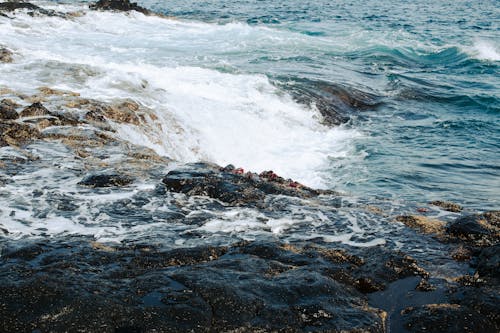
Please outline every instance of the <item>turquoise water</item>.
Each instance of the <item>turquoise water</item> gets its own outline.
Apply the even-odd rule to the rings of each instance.
[[[291,34],[289,43],[266,41],[245,44],[236,40],[233,47],[222,46],[208,55],[193,48],[193,56],[204,57],[204,66],[230,72],[264,74],[282,87],[304,85],[324,81],[376,95],[382,103],[376,107],[355,113],[348,125],[359,130],[363,135],[355,139],[355,148],[349,152],[351,162],[342,164],[342,157],[331,158],[331,182],[333,187],[355,194],[366,194],[424,202],[433,199],[451,200],[479,209],[498,208],[500,193],[500,135],[499,126],[500,104],[500,8],[497,1],[419,1],[404,2],[382,1],[226,1],[140,1],[142,5],[185,20],[200,21],[222,25],[238,23],[256,27],[268,27],[270,34],[276,31],[297,33],[309,37],[304,41]]]

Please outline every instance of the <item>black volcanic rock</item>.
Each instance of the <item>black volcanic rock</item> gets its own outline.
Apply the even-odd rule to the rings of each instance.
[[[489,279],[497,279],[497,285],[500,280],[500,244],[496,244],[498,245],[487,247],[482,249],[479,255],[477,260],[476,267],[477,271],[481,277],[485,277]]]
[[[299,254],[278,243],[260,244],[239,244],[229,247],[202,246],[190,249],[159,250],[151,247],[111,247],[97,243],[67,242],[61,243],[47,242],[23,245],[19,243],[4,247],[0,259],[0,276],[2,283],[0,290],[0,332],[11,332],[40,330],[57,332],[71,330],[86,332],[227,332],[232,330],[240,332],[269,331],[296,332],[337,332],[344,331],[383,332],[383,312],[368,305],[366,297],[351,286],[331,278],[326,274],[327,268],[335,270],[338,265],[350,266],[350,262],[332,262],[324,259],[320,253],[312,249]],[[259,248],[282,254],[276,258],[258,257]]]
[[[0,3],[0,11],[10,12],[19,9],[37,10],[41,10],[42,8],[28,2],[12,1],[6,1],[8,2],[4,2]]]
[[[459,217],[447,226],[447,232],[452,236],[477,246],[485,246],[498,244],[500,237],[500,211],[492,211],[481,214],[470,215]]]
[[[308,198],[330,192],[326,191],[316,190],[302,185],[289,179],[287,180],[278,176],[271,171],[264,172],[259,175],[250,172],[244,173],[243,169],[235,169],[232,166],[224,168],[205,163],[187,164],[183,169],[170,171],[162,181],[170,191],[182,193],[189,195],[207,196],[234,205],[256,204],[262,201],[267,194],[277,194],[297,197]]]
[[[84,177],[78,184],[78,185],[90,187],[94,188],[107,187],[124,186],[129,184],[133,182],[132,178],[123,175],[115,174],[94,174]]]
[[[312,105],[316,107],[322,116],[322,121],[325,125],[332,126],[339,125],[346,122],[350,119],[350,115],[358,113],[359,111],[376,109],[381,103],[381,98],[372,93],[330,82],[318,80],[318,81],[301,78],[283,78],[281,82],[275,83],[289,91],[297,102],[308,106]]]
[[[458,304],[453,304],[446,303],[442,304],[429,304],[417,307],[412,307],[403,311],[403,316],[406,328],[412,332],[448,333],[463,332],[475,333],[484,332],[496,332],[499,326],[474,309]]]
[[[3,12],[13,12],[19,9],[24,10],[28,10],[29,15],[33,15],[33,13],[49,16],[53,16],[66,17],[64,13],[57,12],[53,10],[48,10],[40,7],[28,2],[18,1],[9,1],[0,3],[0,14]],[[5,16],[7,15],[2,15]]]
[[[137,5],[137,3],[132,3],[128,0],[100,0],[95,3],[90,5],[90,8],[96,10],[105,10],[126,11],[130,11],[134,10],[142,13],[149,16],[152,12],[147,9]]]

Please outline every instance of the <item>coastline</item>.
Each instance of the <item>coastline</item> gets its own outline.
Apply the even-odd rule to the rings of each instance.
[[[0,275],[3,283],[0,298],[0,332],[65,332],[380,332],[492,332],[500,330],[499,246],[500,232],[500,211],[477,212],[449,202],[406,203],[400,207],[386,207],[384,201],[373,198],[353,199],[346,194],[325,190],[316,190],[267,170],[246,171],[234,166],[220,166],[210,163],[184,164],[122,139],[117,132],[121,125],[130,130],[155,124],[155,114],[139,101],[117,98],[112,102],[82,97],[79,93],[47,87],[33,87],[33,96],[0,85],[0,194],[10,205],[10,211],[3,209],[0,230]],[[94,214],[79,220],[89,234],[80,233],[74,219],[81,206]],[[0,47],[1,62],[16,62],[16,50]],[[240,221],[249,232],[245,232],[228,217],[242,213]],[[29,211],[37,218],[30,225],[22,215]],[[292,229],[305,238],[286,237],[285,232]],[[340,100],[346,96],[342,89],[330,92]],[[317,222],[326,215],[331,220],[325,225]],[[64,233],[68,226],[77,227],[75,232]],[[145,232],[139,221],[148,221]],[[339,124],[335,115],[330,125]]]

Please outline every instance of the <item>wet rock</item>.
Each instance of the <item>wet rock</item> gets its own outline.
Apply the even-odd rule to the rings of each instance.
[[[381,247],[375,247],[367,251],[363,251],[360,255],[365,263],[349,273],[355,279],[354,284],[364,292],[371,292],[384,290],[387,284],[403,278],[414,277],[428,278],[429,274],[426,270],[419,266],[415,259],[403,253],[388,251]]]
[[[294,98],[301,104],[316,106],[323,118],[323,123],[330,126],[339,125],[348,121],[350,115],[358,111],[375,109],[381,104],[380,98],[373,94],[356,89],[351,87],[347,87],[329,82],[323,81],[316,81],[305,79],[291,79],[287,78],[284,83],[277,83],[291,93]]]
[[[482,249],[478,257],[476,265],[477,271],[481,277],[485,277],[489,279],[496,279],[496,284],[499,285],[500,279],[500,244],[496,244],[498,245],[487,247]]]
[[[141,122],[141,117],[137,112],[140,107],[136,102],[129,100],[123,102],[116,105],[112,105],[105,109],[104,113],[107,118],[115,121],[121,123],[127,123],[137,125]]]
[[[0,123],[0,147],[10,145],[15,146],[19,146],[26,143],[31,140],[37,139],[41,137],[40,132],[36,129],[26,124],[17,123],[13,122],[7,123]]]
[[[10,50],[4,47],[0,46],[0,62],[6,63],[10,63],[13,62],[13,52]],[[0,4],[1,6],[1,2]]]
[[[128,0],[100,0],[90,5],[90,8],[96,10],[104,10],[127,11],[132,11],[132,10],[140,12],[146,15],[152,14],[150,13],[152,12],[147,9],[137,5],[137,3],[132,3]]]
[[[468,248],[462,245],[459,245],[458,247],[452,250],[451,254],[453,259],[457,261],[468,261],[472,258],[472,254],[473,254],[470,248]]]
[[[67,239],[64,243],[42,242],[33,245],[20,243],[5,245],[0,260],[0,276],[2,283],[0,290],[0,316],[5,319],[0,322],[0,331],[58,331],[111,332],[130,331],[147,332],[151,331],[172,332],[243,332],[270,331],[293,332],[384,332],[385,312],[369,307],[366,297],[351,286],[332,279],[323,272],[325,267],[340,265],[353,260],[347,252],[330,252],[334,262],[324,260],[317,250],[325,254],[328,250],[302,248],[270,243],[266,244],[244,243],[231,247],[203,247],[169,250],[156,249],[150,246],[112,247],[105,244]],[[280,253],[278,258],[265,258],[266,253]],[[303,262],[299,267],[280,260]]]
[[[413,332],[432,332],[439,333],[472,332],[493,332],[497,331],[498,327],[486,317],[473,309],[456,304],[430,304],[422,306],[409,308],[403,311],[403,316],[406,323],[406,328]]]
[[[23,117],[31,117],[44,116],[48,116],[52,115],[50,111],[41,103],[39,102],[35,102],[21,111],[20,116]]]
[[[65,17],[65,13],[60,13],[52,10],[48,10],[40,7],[28,2],[18,1],[8,1],[0,3],[0,12],[13,12],[17,10],[27,10],[29,14],[33,15],[35,13],[40,15]]]
[[[325,191],[315,190],[304,186],[291,180],[286,180],[277,176],[270,176],[273,172],[265,172],[259,176],[255,174],[249,173],[244,174],[243,169],[221,168],[217,166],[204,163],[186,165],[183,169],[170,171],[162,181],[167,187],[171,191],[192,195],[207,196],[234,205],[256,204],[262,202],[265,196],[269,194],[278,194],[299,197],[308,198],[329,192]]]
[[[447,211],[454,212],[461,212],[463,209],[463,207],[457,204],[451,202],[439,201],[431,201],[430,204],[441,208]]]
[[[498,244],[500,237],[500,211],[492,211],[481,214],[469,215],[460,217],[448,225],[446,230],[448,234],[461,240],[471,243],[476,246],[486,246]]]
[[[16,110],[17,104],[12,101],[7,99],[4,99],[0,101],[0,120],[12,120],[16,119],[20,116],[19,115]]]
[[[92,174],[94,175],[89,175],[83,178],[78,184],[78,185],[90,187],[94,188],[101,187],[106,187],[125,186],[133,182],[132,178],[123,175],[115,174]]]
[[[424,216],[409,215],[407,216],[400,216],[396,217],[397,221],[402,223],[411,228],[417,229],[421,232],[427,234],[431,234],[442,235],[445,230],[445,222],[438,220],[429,218]]]
[[[436,288],[426,279],[421,279],[421,280],[415,289],[419,291],[426,291],[424,292],[434,291]]]
[[[74,97],[80,96],[80,94],[76,92],[69,91],[57,89],[52,88],[43,86],[44,87],[39,87],[38,89],[42,95],[49,96],[76,96]]]
[[[27,2],[19,1],[8,1],[0,3],[0,11],[4,11],[6,12],[13,11],[19,9],[38,10],[42,9],[41,8],[33,4]]]
[[[120,123],[126,123],[136,125],[138,125],[145,120],[144,115],[142,111],[140,111],[141,106],[137,103],[131,100],[125,100],[118,103],[106,103],[94,100],[81,98],[77,98],[66,103],[66,107],[74,108],[86,111],[84,118],[87,121],[95,123],[105,123],[108,119]]]

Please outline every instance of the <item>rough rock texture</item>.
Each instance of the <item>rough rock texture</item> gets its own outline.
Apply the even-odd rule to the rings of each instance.
[[[413,332],[426,332],[445,333],[468,332],[495,332],[498,327],[492,322],[484,319],[481,313],[467,307],[456,304],[430,304],[418,307],[406,309],[403,314],[406,318],[406,328]]]
[[[27,10],[30,15],[37,14],[41,15],[54,16],[66,17],[65,13],[60,13],[52,10],[48,10],[35,5],[28,2],[18,1],[8,1],[0,3],[0,13],[5,12],[13,12],[17,10]],[[6,16],[5,14],[2,16]]]
[[[4,11],[8,12],[9,11],[13,11],[19,9],[38,10],[42,9],[41,8],[33,4],[27,2],[17,1],[8,1],[0,3],[0,11]]]
[[[152,13],[147,9],[137,5],[137,3],[132,3],[128,0],[100,0],[95,3],[90,5],[90,9],[101,10],[105,10],[126,11],[130,11],[134,10],[142,13],[148,15]]]
[[[170,171],[162,181],[167,187],[171,191],[182,193],[189,195],[198,195],[207,196],[234,205],[257,204],[262,201],[267,194],[286,195],[307,198],[316,196],[330,192],[312,189],[291,180],[286,180],[278,176],[271,171],[264,172],[259,175],[252,173],[246,173],[241,169],[236,169],[232,166],[221,168],[215,165],[204,163],[197,163],[188,165],[182,169]]]
[[[445,230],[445,222],[438,220],[425,217],[425,216],[408,215],[406,216],[400,216],[396,217],[397,221],[402,223],[411,228],[419,229],[418,230],[423,233],[430,234],[442,235]]]
[[[0,63],[9,63],[13,62],[13,52],[8,49],[4,47],[0,46]],[[1,2],[0,4],[1,6]]]
[[[41,136],[38,130],[26,124],[22,124],[13,122],[9,122],[7,123],[0,123],[0,147],[10,145],[14,146],[18,146],[23,144],[31,140],[37,139],[41,137]]]
[[[481,214],[469,215],[461,217],[448,225],[447,232],[452,236],[476,246],[486,246],[498,244],[500,237],[500,211],[491,211]]]
[[[475,266],[480,277],[495,281],[496,285],[500,285],[500,244],[482,249],[478,256]]]
[[[12,120],[16,119],[20,116],[19,115],[16,110],[17,104],[10,100],[4,99],[0,101],[0,120]]]
[[[27,117],[44,116],[51,115],[51,112],[42,104],[38,102],[37,102],[23,109],[20,114],[21,117]]]
[[[78,183],[78,185],[90,187],[94,188],[97,187],[104,187],[123,186],[127,185],[133,182],[132,178],[123,175],[115,174],[97,174],[93,175],[88,175]]]
[[[15,244],[4,248],[0,260],[0,277],[2,281],[0,296],[0,331],[60,331],[71,330],[85,332],[132,332],[227,332],[233,330],[240,332],[272,331],[295,332],[384,332],[384,312],[370,307],[364,295],[350,285],[330,276],[332,271],[358,267],[359,261],[341,251],[322,249],[303,249],[289,250],[282,244],[243,243],[228,247],[204,247],[168,250],[161,250],[150,247],[117,248],[93,242],[87,243],[74,241],[65,243],[43,242],[23,245]]]
[[[463,209],[463,207],[457,204],[451,202],[441,201],[433,201],[429,203],[432,205],[437,206],[447,211],[454,212],[461,212]]]

